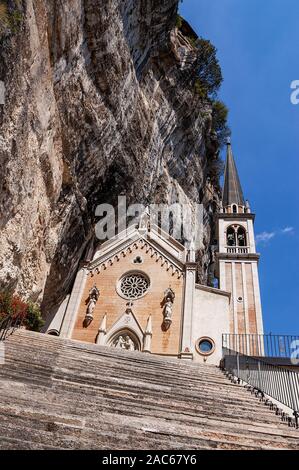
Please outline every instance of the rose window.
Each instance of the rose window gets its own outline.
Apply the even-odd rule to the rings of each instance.
[[[144,275],[140,273],[133,273],[125,275],[120,281],[119,288],[121,295],[128,299],[137,299],[143,296],[147,291],[149,287],[149,279]]]

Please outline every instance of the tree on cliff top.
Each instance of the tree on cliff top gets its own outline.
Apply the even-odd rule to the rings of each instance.
[[[213,96],[216,94],[220,87],[223,79],[220,65],[216,55],[217,53],[216,47],[212,45],[210,41],[202,38],[198,38],[196,42],[197,56],[197,80],[199,80],[202,88],[206,91],[207,96]]]
[[[220,146],[223,146],[226,142],[227,138],[232,134],[227,124],[228,109],[224,103],[218,100],[212,102],[212,118],[213,128],[217,135],[217,138]]]

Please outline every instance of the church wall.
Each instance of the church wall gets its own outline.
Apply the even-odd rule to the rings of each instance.
[[[222,261],[220,262],[224,269],[221,268],[222,276],[220,288],[232,293],[232,300],[230,308],[230,325],[229,329],[230,333],[245,334],[260,334],[263,330],[261,310],[260,297],[258,286],[258,280],[257,263],[249,262],[226,262]]]
[[[243,283],[242,268],[242,264],[240,263],[235,263],[236,288],[236,292],[235,294],[237,301],[237,315],[238,333],[241,334],[245,334],[246,332],[245,310],[244,299]]]
[[[194,301],[192,324],[192,340],[194,359],[195,361],[218,365],[222,357],[222,333],[229,333],[229,326],[230,296],[222,293],[216,293],[215,290],[196,285]],[[203,356],[197,351],[195,346],[198,339],[203,338],[204,337],[209,337],[215,342],[215,350],[210,356]]]
[[[229,292],[233,293],[233,282],[232,267],[232,263],[228,262],[229,263],[225,263],[225,283],[224,283],[220,285],[221,289],[223,289]],[[234,309],[234,297],[232,297],[232,299],[230,303],[229,322],[229,328],[228,332],[233,333],[235,332],[235,328]]]
[[[248,333],[252,334],[256,334],[257,332],[257,321],[256,316],[255,299],[253,281],[252,265],[248,263],[247,262],[245,266],[246,272],[247,285],[248,307],[249,329]]]
[[[152,314],[152,353],[178,355],[180,346],[182,306],[183,286],[184,280],[182,275],[178,280],[178,274],[173,275],[171,270],[167,271],[166,264],[161,267],[161,260],[157,262],[155,256],[151,257],[150,252],[146,253],[141,247],[132,249],[132,253],[127,253],[125,257],[121,255],[119,261],[115,261],[99,274],[89,275],[85,286],[72,336],[73,339],[95,343],[100,323],[106,311],[107,313],[107,337],[111,327],[125,311],[128,300],[121,297],[116,290],[117,282],[122,275],[129,271],[134,270],[143,272],[149,276],[151,285],[148,292],[141,298],[134,301],[132,309],[143,330],[145,329],[148,317]],[[163,313],[162,303],[164,296],[164,292],[170,286],[175,292],[171,327],[166,331],[162,331]],[[89,291],[95,284],[100,291],[100,296],[93,313],[94,318],[92,322],[87,328],[82,327],[86,312]],[[134,264],[133,260],[139,255],[143,260],[143,264]]]
[[[262,309],[261,300],[260,288],[259,284],[258,263],[256,262],[251,264],[252,274],[253,288],[254,296],[255,308],[256,318],[257,332],[258,334],[262,334],[264,333],[263,324]]]
[[[56,314],[50,323],[45,325],[44,328],[44,332],[57,332],[57,334],[59,334],[63,320],[68,304],[70,296],[71,295],[67,295],[61,304]]]

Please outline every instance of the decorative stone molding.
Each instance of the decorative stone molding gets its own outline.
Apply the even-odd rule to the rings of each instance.
[[[189,248],[187,256],[187,260],[190,262],[195,262],[196,258],[196,252],[194,244],[194,243],[193,239],[192,241]]]
[[[193,311],[196,273],[197,265],[196,263],[188,262],[187,261],[186,266],[184,293],[183,322],[182,334],[181,353],[180,357],[184,359],[193,359],[192,346],[192,333]]]
[[[147,322],[146,328],[144,333],[144,337],[143,352],[145,352],[150,353],[151,351],[152,330],[152,322],[151,315],[149,315]]]
[[[130,271],[123,274],[117,283],[116,289],[118,294],[122,297],[128,300],[136,300],[142,298],[148,291],[150,287],[150,280],[148,276],[143,271],[133,270],[135,271]]]
[[[193,360],[193,354],[190,349],[190,348],[187,347],[183,349],[185,350],[180,352],[182,353],[179,354],[179,358],[185,360]]]
[[[148,206],[141,215],[140,218],[139,222],[138,229],[141,234],[145,234],[146,232],[150,230],[150,211]]]
[[[126,336],[128,335],[135,344],[135,350],[142,350],[142,347],[144,339],[144,332],[134,314],[132,309],[133,303],[128,301],[125,312],[118,319],[107,333],[105,337],[105,341],[104,344],[108,346],[115,346],[116,339],[120,336]],[[126,347],[122,348],[126,350]],[[126,344],[129,345],[129,343]]]
[[[107,313],[105,313],[99,328],[97,337],[96,342],[96,344],[103,345],[105,344],[105,337],[107,333]]]
[[[119,246],[117,253],[109,254],[92,262],[89,268],[89,274],[92,278],[95,273],[99,274],[108,267],[119,261],[120,259],[132,254],[134,251],[139,249],[143,250],[162,267],[164,266],[168,272],[169,270],[172,276],[176,276],[179,280],[183,275],[183,265],[180,261],[176,261],[167,257],[167,255],[162,248],[160,249],[151,245],[152,244],[143,238],[139,238],[141,239],[131,242],[129,246],[123,247],[123,245]]]
[[[214,353],[216,347],[215,342],[212,338],[206,336],[199,338],[195,343],[195,347],[197,352],[202,356],[208,356]],[[205,344],[206,342],[209,347],[207,348],[201,347],[202,344]]]
[[[80,304],[88,277],[88,273],[87,269],[83,267],[77,273],[76,277],[69,300],[67,306],[64,317],[61,324],[60,336],[63,338],[71,338],[77,317],[78,312]]]

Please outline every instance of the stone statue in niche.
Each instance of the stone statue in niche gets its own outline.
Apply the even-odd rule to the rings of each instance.
[[[136,350],[136,347],[133,341],[130,337],[129,335],[120,335],[114,340],[113,345],[115,348],[128,350],[132,351]]]
[[[167,298],[166,303],[165,301],[164,312],[164,322],[169,322],[171,323],[172,314],[172,310],[173,304],[170,298]]]
[[[172,322],[173,305],[175,297],[175,295],[174,291],[170,288],[168,288],[164,293],[164,297],[163,306],[164,304],[163,313],[163,318],[164,316],[162,327],[163,325],[163,329],[167,330],[170,326]]]
[[[84,321],[84,326],[86,327],[92,322],[93,318],[93,314],[97,301],[99,297],[100,293],[97,287],[95,285],[90,289],[89,293],[89,297],[88,300],[87,309]]]

